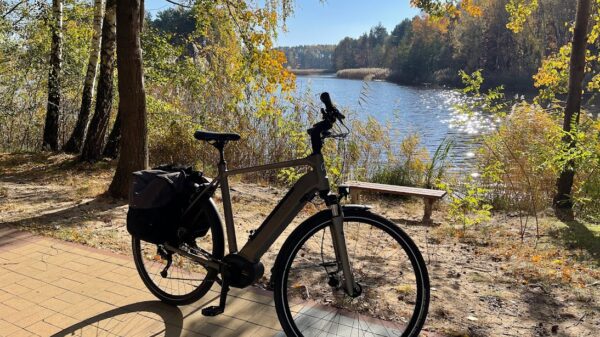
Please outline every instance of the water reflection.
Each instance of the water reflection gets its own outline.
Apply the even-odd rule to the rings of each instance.
[[[444,138],[449,138],[454,140],[455,145],[450,154],[451,163],[456,167],[467,169],[473,164],[477,146],[477,137],[494,129],[497,123],[491,116],[480,113],[467,115],[455,108],[457,104],[463,103],[467,98],[459,92],[453,90],[403,86],[385,82],[365,82],[358,80],[338,79],[332,76],[312,76],[302,77],[298,76],[296,81],[299,92],[309,90],[316,95],[323,91],[328,91],[337,104],[354,112],[357,118],[364,119],[371,115],[382,123],[390,123],[392,130],[393,142],[398,143],[406,136],[412,132],[418,133],[424,146],[433,154]]]

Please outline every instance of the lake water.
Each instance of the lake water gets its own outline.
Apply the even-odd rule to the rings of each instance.
[[[397,144],[407,135],[411,133],[419,134],[422,144],[433,154],[444,138],[452,139],[455,145],[450,155],[451,162],[454,167],[470,171],[473,163],[477,145],[477,136],[494,129],[494,122],[489,116],[477,115],[469,117],[457,113],[452,107],[464,100],[464,96],[455,90],[445,89],[404,86],[382,81],[365,82],[360,80],[341,79],[331,76],[297,76],[297,86],[299,93],[308,90],[314,94],[317,101],[318,94],[324,91],[329,92],[334,102],[340,107],[352,111],[354,116],[361,119],[365,119],[370,115],[382,123],[389,123],[392,129],[393,143]]]

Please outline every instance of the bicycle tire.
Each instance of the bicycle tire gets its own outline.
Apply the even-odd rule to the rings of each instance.
[[[361,296],[355,298],[369,301],[371,296],[387,294],[379,294],[387,285],[374,287],[374,281],[379,276],[375,272],[373,276],[363,271],[364,267],[370,265],[359,260],[356,253],[359,244],[352,255],[353,234],[348,232],[352,223],[361,223],[375,228],[391,238],[405,252],[414,273],[414,296],[414,306],[411,317],[404,322],[396,318],[382,319],[365,315],[358,303],[354,303],[359,309],[354,312],[343,304],[354,301],[339,295],[340,291],[330,284],[323,286],[324,281],[331,282],[324,257],[328,251],[323,247],[328,229],[331,224],[331,211],[323,211],[308,219],[293,231],[282,247],[277,257],[273,270],[275,305],[279,320],[287,336],[310,336],[313,329],[317,335],[329,335],[337,323],[335,335],[354,335],[356,319],[358,319],[357,330],[362,329],[361,324],[367,328],[366,335],[390,335],[406,337],[417,337],[426,319],[429,303],[430,290],[427,269],[421,254],[412,239],[394,223],[363,208],[355,207],[344,207],[344,228],[350,260],[359,285],[363,282]],[[311,263],[318,262],[308,254],[319,255],[317,246],[308,241],[322,231],[323,238],[315,237],[321,240],[321,266],[293,264],[301,249],[299,260],[305,260]],[[311,268],[320,269],[322,266],[327,274],[315,277],[307,276]],[[382,302],[389,306],[392,301],[377,298],[377,302],[369,303],[383,306]],[[387,273],[379,273],[383,278],[387,274],[394,275],[387,260],[385,265]],[[381,240],[369,242],[367,237],[367,244],[382,245]],[[311,299],[311,293],[324,296],[324,298]],[[413,300],[398,296],[398,302]],[[289,303],[296,303],[304,301],[302,307],[292,304],[292,309]],[[334,299],[329,298],[327,286],[331,291]],[[359,230],[354,239],[362,239]],[[290,273],[297,274],[297,278],[290,279]],[[300,286],[302,294],[298,295],[296,288]],[[382,314],[373,310],[374,317]],[[292,271],[294,265],[299,272]],[[329,254],[336,258],[329,248]],[[383,332],[374,334],[374,330]],[[401,278],[406,278],[402,271]],[[292,282],[302,282],[297,285]],[[398,330],[403,327],[403,331]]]
[[[132,250],[137,271],[145,285],[152,294],[165,303],[178,306],[192,303],[203,297],[211,288],[216,278],[217,271],[207,270],[197,263],[186,257],[173,252],[173,260],[182,261],[180,265],[173,263],[166,278],[160,275],[159,269],[165,265],[165,260],[158,252],[152,255],[152,246],[158,251],[158,245],[142,241],[132,236]],[[199,247],[209,251],[214,258],[222,259],[224,255],[224,237],[222,225],[216,209],[211,209],[202,220],[210,222],[210,229],[206,235],[196,239]],[[205,270],[205,275],[198,273],[197,279],[193,278],[192,268]],[[210,248],[208,248],[208,241],[210,241]],[[173,285],[177,281],[177,286]]]

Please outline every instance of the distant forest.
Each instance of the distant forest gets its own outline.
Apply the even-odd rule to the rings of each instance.
[[[285,53],[287,61],[286,65],[292,69],[333,69],[333,55],[336,45],[301,45],[301,46],[277,48]]]
[[[481,69],[489,85],[503,84],[508,88],[517,89],[530,88],[533,82],[532,77],[537,71],[543,59],[571,40],[570,25],[564,25],[565,18],[575,18],[576,2],[560,0],[539,0],[539,8],[530,15],[522,31],[516,34],[508,29],[510,16],[505,9],[510,0],[479,0],[480,13],[463,13],[452,19],[432,19],[423,15],[402,21],[390,32],[380,24],[357,38],[346,37],[335,46],[331,58],[331,65],[325,60],[314,56],[327,57],[324,46],[307,46],[282,48],[288,58],[288,66],[292,68],[330,68],[334,70],[377,67],[391,69],[389,80],[397,83],[412,84],[432,83],[455,85],[459,81],[458,70],[469,72]]]

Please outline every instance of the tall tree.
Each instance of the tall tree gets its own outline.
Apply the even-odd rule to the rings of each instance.
[[[120,147],[121,131],[121,115],[120,111],[118,111],[116,119],[110,134],[102,156],[116,159],[118,156]]]
[[[52,14],[51,32],[52,38],[50,56],[50,67],[48,79],[48,93],[47,110],[43,135],[42,148],[45,150],[50,150],[54,151],[58,150],[58,140],[59,118],[61,103],[61,83],[60,79],[61,75],[62,59],[62,37],[63,15],[63,5],[62,0],[52,0]]]
[[[579,121],[583,89],[583,83],[585,72],[588,30],[591,8],[591,0],[578,0],[577,11],[571,51],[569,70],[569,81],[566,105],[564,114],[563,127],[565,134],[563,141],[567,143],[570,150],[574,149],[577,146],[575,140],[570,133],[573,127],[577,127]],[[575,171],[574,163],[571,159],[564,167],[557,181],[557,193],[554,199],[554,204],[557,210],[558,215],[564,217],[569,218],[573,217],[572,211],[573,203],[571,195]]]
[[[118,84],[119,93],[121,98],[128,98],[119,100],[119,110],[121,114],[122,137],[120,155],[115,175],[108,190],[111,195],[117,197],[126,197],[128,193],[132,172],[146,168],[148,164],[147,119],[141,45],[140,37],[143,21],[143,0],[120,0],[117,4],[117,63],[119,79]]]
[[[79,153],[81,149],[87,128],[92,102],[98,64],[98,60],[100,52],[100,46],[102,29],[102,25],[104,13],[104,0],[94,0],[94,7],[93,30],[93,35],[91,43],[90,53],[82,95],[80,110],[75,127],[69,139],[63,148],[64,152]]]
[[[80,160],[93,162],[101,158],[114,95],[114,72],[116,41],[116,0],[108,0],[106,4],[106,12],[103,25],[102,32],[100,72],[95,112],[90,123],[89,130],[86,136]]]

